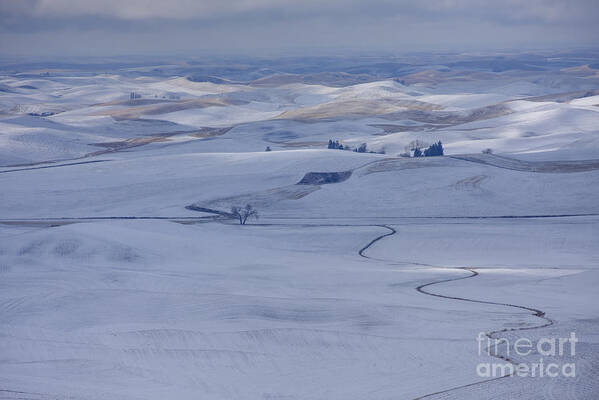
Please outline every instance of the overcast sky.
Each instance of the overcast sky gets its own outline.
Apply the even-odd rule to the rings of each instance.
[[[188,52],[199,55],[203,52],[274,54],[288,52],[320,53],[370,50],[375,51],[462,50],[556,48],[593,45],[599,37],[599,0],[366,0],[0,0],[0,52],[1,56],[20,55],[119,55],[135,53],[173,53]]]

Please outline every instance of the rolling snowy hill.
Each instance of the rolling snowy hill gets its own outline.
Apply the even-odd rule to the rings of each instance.
[[[410,399],[557,398],[596,399],[599,355],[597,292],[599,281],[599,73],[573,54],[570,59],[507,57],[494,64],[486,56],[442,55],[396,60],[245,60],[226,66],[210,61],[105,65],[8,65],[0,68],[0,396],[9,399]],[[500,377],[490,380],[476,374],[477,364],[509,360],[512,365],[539,362],[539,351],[515,359],[502,348],[491,354],[477,354],[477,336],[538,339],[578,335],[577,354],[545,357],[545,362],[576,363],[577,378]],[[441,140],[446,154],[441,157],[408,157],[415,143],[424,148]],[[248,204],[257,209],[260,217],[241,227],[229,213]],[[332,138],[351,150],[366,143],[366,153],[326,148]]]

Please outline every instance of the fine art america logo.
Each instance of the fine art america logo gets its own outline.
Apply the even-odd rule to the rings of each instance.
[[[565,363],[555,362],[557,357],[574,357],[576,353],[576,344],[578,340],[575,333],[571,332],[569,337],[562,337],[556,338],[542,337],[535,341],[522,336],[511,343],[508,338],[491,338],[485,332],[480,332],[477,337],[479,356],[485,355],[492,356],[505,360],[505,362],[491,362],[479,363],[476,368],[477,375],[481,377],[490,378],[512,375],[523,377],[556,377],[560,376],[572,378],[576,376],[575,363]],[[517,356],[524,357],[533,354],[538,355],[534,362],[516,361],[512,359]],[[551,362],[544,360],[544,356],[550,358]]]

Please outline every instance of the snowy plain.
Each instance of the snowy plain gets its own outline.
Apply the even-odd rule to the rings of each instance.
[[[0,391],[1,398],[65,399],[596,399],[599,395],[599,297],[599,128],[598,73],[581,77],[567,70],[489,72],[473,71],[468,79],[455,80],[436,71],[348,84],[287,82],[279,76],[250,82],[228,79],[219,83],[126,70],[105,73],[73,70],[44,73],[5,73],[0,79],[0,301]],[[480,332],[513,339],[579,336],[576,355],[544,359],[577,364],[577,377],[508,377],[488,380],[476,374],[477,364],[501,360],[505,349],[493,355],[477,353]],[[428,144],[443,140],[445,157],[401,157],[415,140]],[[254,205],[261,217],[241,227],[225,215],[232,206]],[[353,148],[365,142],[373,154],[326,149],[329,138]],[[340,182],[309,181],[310,173],[339,173]],[[536,363],[541,355],[535,352],[512,362]],[[495,154],[480,154],[487,147]]]

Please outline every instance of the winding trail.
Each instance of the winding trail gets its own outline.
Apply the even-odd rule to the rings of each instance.
[[[446,279],[433,281],[418,286],[414,289],[422,294],[439,298],[491,305],[501,306],[519,309],[531,312],[536,317],[541,318],[544,322],[541,324],[533,326],[516,328],[507,328],[486,332],[485,334],[490,340],[495,341],[499,339],[493,336],[499,333],[537,329],[544,328],[553,325],[554,321],[546,316],[545,312],[539,309],[526,306],[508,303],[495,302],[440,294],[425,289],[434,285],[477,277],[480,274],[474,268],[464,267],[437,267],[439,268],[450,269],[458,271],[466,271],[470,273],[469,275]],[[509,373],[502,376],[471,383],[454,387],[444,390],[426,394],[413,399],[419,400],[469,387],[486,383],[510,377],[515,373]],[[396,229],[386,225],[373,225],[387,229],[390,231],[373,239],[358,251],[359,256],[369,259],[378,260],[363,253],[373,245],[387,236],[391,236],[397,233]],[[518,362],[496,352],[490,353],[490,343],[486,350],[487,354],[512,364],[516,371],[519,365]]]
[[[369,242],[369,243],[358,251],[358,254],[362,257],[366,258],[371,259],[371,257],[365,255],[364,252],[368,249],[375,243],[380,240],[388,236],[391,236],[397,233],[395,229],[390,227],[386,225],[374,225],[390,230],[390,232],[377,237]]]

